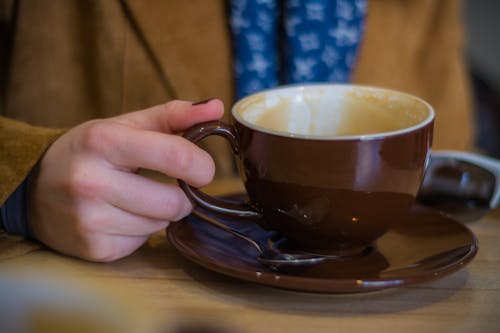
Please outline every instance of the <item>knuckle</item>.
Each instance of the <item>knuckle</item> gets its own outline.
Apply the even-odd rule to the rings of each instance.
[[[66,191],[71,198],[77,198],[81,197],[88,198],[94,198],[99,195],[100,189],[100,184],[95,178],[91,176],[91,171],[79,164],[79,165],[74,166],[72,171],[71,171],[66,183]]]
[[[174,219],[175,218],[180,214],[181,214],[182,208],[182,202],[179,197],[178,195],[170,195],[165,199],[165,203],[166,217],[170,220]]]
[[[171,145],[165,152],[163,164],[171,166],[169,168],[176,176],[180,176],[194,186],[200,187],[210,183],[215,174],[215,164],[210,154],[190,143],[186,144]]]
[[[77,239],[79,246],[78,256],[86,260],[94,262],[109,262],[117,259],[118,257],[116,253],[112,238],[101,232],[103,219],[97,211],[92,212],[87,210],[85,214],[79,214],[79,217],[75,219],[75,223],[74,228],[76,229]]]
[[[192,185],[196,187],[201,187],[206,185],[210,183],[214,177],[216,168],[215,163],[211,156],[205,151],[201,151],[201,154],[197,155],[195,163],[191,162],[191,165],[193,165],[191,174],[192,176]]]
[[[113,249],[111,241],[105,237],[94,236],[90,239],[86,239],[83,244],[82,257],[88,261],[99,262],[110,262],[116,259]]]
[[[78,216],[80,217],[76,221],[76,226],[80,234],[84,234],[88,233],[93,234],[98,234],[102,228],[103,223],[103,219],[102,214],[99,210],[94,208],[95,209],[80,209]]]
[[[213,159],[210,155],[206,154],[206,161],[204,164],[203,172],[203,176],[202,181],[204,186],[205,185],[211,182],[215,175],[216,171],[216,167],[215,163]]]
[[[196,158],[192,147],[187,145],[183,142],[179,141],[173,141],[166,145],[163,151],[162,159],[162,163],[167,166],[174,171],[177,170],[181,172],[184,172],[191,169],[196,161]],[[177,138],[172,138],[173,140],[177,140]]]
[[[84,128],[81,135],[80,142],[81,146],[86,150],[99,152],[106,148],[111,146],[115,141],[115,132],[113,128],[114,125],[109,122],[97,120],[88,123]]]
[[[170,157],[171,161],[176,164],[179,169],[182,170],[188,170],[194,166],[197,161],[196,160],[195,154],[193,150],[191,149],[179,149],[177,150],[173,150],[172,154]]]
[[[172,195],[168,196],[165,200],[165,204],[166,218],[169,220],[174,221],[180,219],[186,215],[185,209],[186,211],[186,200],[188,200],[180,189]]]
[[[174,110],[180,108],[184,103],[183,101],[175,99],[176,100],[172,100],[166,103],[165,104],[165,109],[168,110]]]

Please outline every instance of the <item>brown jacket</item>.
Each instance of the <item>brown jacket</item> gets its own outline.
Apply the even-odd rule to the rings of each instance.
[[[8,70],[2,73],[2,115],[39,126],[54,127],[70,127],[91,118],[106,117],[164,102],[170,99],[200,100],[210,97],[221,97],[229,109],[233,101],[231,70],[231,49],[225,2],[221,0],[134,0],[124,1],[33,0],[27,1],[3,0],[0,5],[3,50],[11,50],[3,62]],[[471,140],[470,97],[462,57],[462,35],[458,0],[369,0],[366,30],[353,82],[387,87],[409,92],[427,99],[437,109],[434,148],[469,149]],[[34,127],[0,118],[0,204],[6,199],[61,131]],[[229,173],[231,168],[227,154],[218,141],[209,144],[218,161],[219,175]]]

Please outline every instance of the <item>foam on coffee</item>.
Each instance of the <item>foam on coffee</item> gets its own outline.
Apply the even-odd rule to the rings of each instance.
[[[431,116],[429,108],[418,99],[406,94],[390,90],[374,89],[369,87],[336,85],[325,86],[319,85],[313,85],[282,89],[277,89],[257,94],[237,105],[237,113],[245,121],[268,130],[298,135],[326,137],[358,136],[398,131],[418,125]]]

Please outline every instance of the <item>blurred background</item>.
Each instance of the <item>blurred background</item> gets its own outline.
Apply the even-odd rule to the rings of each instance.
[[[476,127],[476,145],[483,153],[500,159],[500,34],[500,0],[464,0],[464,20],[466,32],[466,56],[472,81],[475,105]]]

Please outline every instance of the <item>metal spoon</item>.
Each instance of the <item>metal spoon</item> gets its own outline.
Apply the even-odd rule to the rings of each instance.
[[[282,252],[278,249],[278,245],[284,241],[284,238],[273,240],[269,239],[268,244],[264,244],[243,233],[232,228],[201,212],[196,211],[195,214],[210,224],[216,227],[250,243],[259,253],[257,260],[259,263],[275,271],[283,271],[295,268],[302,268],[315,265],[327,259],[327,257],[321,255],[305,253],[290,253]]]

